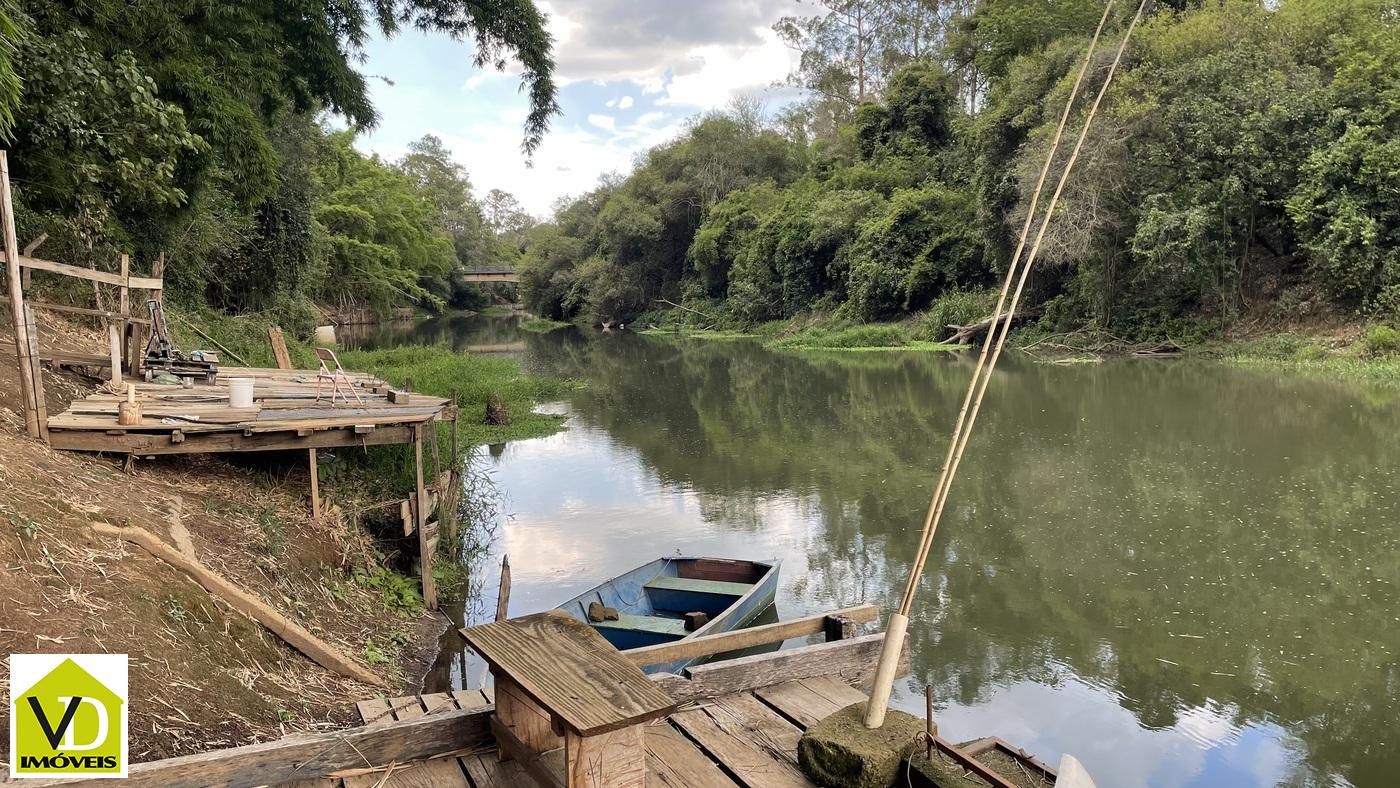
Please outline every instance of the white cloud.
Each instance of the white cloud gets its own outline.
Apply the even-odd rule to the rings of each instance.
[[[588,114],[587,119],[588,123],[599,128],[612,131],[615,127],[615,121],[614,117],[600,114]]]
[[[628,96],[624,96],[616,102],[617,109],[627,109],[633,106],[634,100],[629,94]],[[613,105],[610,102],[609,106]]]
[[[617,99],[611,99],[604,103],[606,107],[611,108],[615,107],[617,104]]]
[[[467,91],[471,91],[485,83],[489,76],[484,72],[471,76],[463,85],[463,90]]]

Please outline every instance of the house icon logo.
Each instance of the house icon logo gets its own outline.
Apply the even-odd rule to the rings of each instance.
[[[126,777],[128,764],[127,706],[128,664],[126,655],[10,654],[10,778],[80,775],[87,777]]]

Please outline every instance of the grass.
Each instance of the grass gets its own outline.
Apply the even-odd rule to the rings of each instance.
[[[510,308],[497,305],[492,305],[483,308],[478,314],[488,317],[509,317],[516,313]]]
[[[841,326],[815,325],[768,340],[768,346],[776,349],[795,350],[873,351],[909,350],[918,351],[939,351],[956,349],[960,346],[926,340],[919,336],[917,323],[907,321],[899,323],[885,323]]]
[[[1400,334],[1385,326],[1371,326],[1351,345],[1332,346],[1308,337],[1287,333],[1205,347],[1196,353],[1241,366],[1282,370],[1310,377],[1323,378],[1338,382],[1400,388]]]
[[[684,329],[648,328],[637,332],[643,335],[673,338],[687,338],[721,340],[753,339],[757,334],[741,331],[727,331],[698,329],[690,330]]]
[[[548,333],[560,329],[570,327],[571,323],[544,318],[532,318],[532,319],[521,322],[519,326],[521,330],[537,333]]]

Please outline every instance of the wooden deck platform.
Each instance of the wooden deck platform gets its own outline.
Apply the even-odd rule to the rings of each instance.
[[[371,375],[348,373],[362,403],[340,397],[332,404],[327,384],[318,402],[315,371],[235,367],[222,367],[214,384],[197,383],[191,387],[134,382],[144,415],[139,425],[119,425],[116,408],[124,396],[103,391],[73,402],[67,410],[47,419],[51,446],[61,449],[145,455],[327,448],[414,442],[414,426],[440,418],[452,419],[454,404],[444,398],[393,391],[385,382]],[[253,408],[231,408],[227,380],[236,377],[252,377],[256,381]]]

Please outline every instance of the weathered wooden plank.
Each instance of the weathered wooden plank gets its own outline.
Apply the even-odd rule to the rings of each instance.
[[[734,788],[737,784],[669,723],[646,725],[644,740],[647,757],[647,788]]]
[[[385,772],[374,773],[345,778],[344,783],[345,788],[472,788],[456,758],[440,758],[427,761],[422,761],[398,766],[385,778]]]
[[[263,433],[246,436],[239,432],[219,431],[191,432],[186,425],[181,425],[188,439],[179,445],[171,442],[167,433],[131,433],[119,436],[111,436],[90,430],[53,429],[50,444],[55,449],[127,453],[146,455],[290,450],[316,448],[355,447],[370,445],[405,444],[412,442],[411,428],[404,426],[381,428],[370,434],[357,436],[348,430],[333,430],[317,431],[305,436],[285,433]]]
[[[120,319],[122,315],[113,311],[82,307],[70,306],[30,300],[29,303],[32,307],[56,312],[88,316],[101,317],[109,319]],[[130,317],[128,322],[145,325],[151,324],[149,318]]]
[[[851,704],[866,700],[867,695],[828,675],[809,679],[797,680],[755,690],[754,694],[803,729]]]
[[[643,742],[643,723],[588,737],[582,737],[572,732],[566,733],[566,782],[570,788],[646,788],[646,754]]]
[[[447,692],[439,693],[421,694],[419,698],[427,714],[437,713],[439,711],[447,709],[459,708]]]
[[[448,693],[460,709],[470,709],[494,704],[494,696],[489,696],[482,690],[452,690]]]
[[[519,764],[538,784],[547,788],[565,788],[566,784],[563,758],[564,750],[562,746],[542,754],[537,754],[517,738],[510,728],[493,715],[490,719],[490,726],[502,756],[507,757]]]
[[[498,676],[504,673],[539,705],[557,717],[565,727],[581,735],[590,736],[660,717],[675,707],[670,698],[588,625],[556,610],[482,625],[462,630],[469,644],[490,664]]]
[[[292,736],[280,740],[130,766],[129,777],[121,783],[124,788],[200,788],[211,785],[273,785],[294,780],[314,778],[348,768],[363,767],[367,759],[371,764],[384,765],[392,761],[409,762],[464,748],[488,747],[491,743],[489,725],[492,709],[471,711],[451,711],[407,721],[395,721],[327,733]],[[110,779],[75,780],[25,780],[26,788],[53,786],[80,786],[84,788],[111,788]]]
[[[362,724],[367,725],[393,720],[393,709],[385,699],[377,697],[369,699],[358,701],[356,707],[361,719]]]
[[[812,785],[789,759],[772,755],[762,740],[754,738],[745,722],[730,709],[714,704],[708,704],[696,709],[673,714],[670,721],[681,729],[713,758],[722,764],[727,772],[735,776],[740,784],[749,788],[806,788]]]
[[[293,367],[282,329],[277,326],[268,326],[267,331],[269,340],[278,369],[283,370],[291,370]]]
[[[118,274],[99,271],[92,269],[20,255],[19,260],[19,265],[26,268],[57,273],[76,278],[118,286],[123,286],[127,285],[128,280]]]
[[[393,708],[395,719],[400,720],[416,719],[426,715],[418,696],[404,696],[389,699],[388,703]]]
[[[158,291],[163,289],[163,279],[156,277],[147,277],[131,276],[128,280],[128,286],[132,289],[142,289],[154,291]]]
[[[857,622],[872,621],[878,619],[878,612],[874,605],[864,605],[811,616],[717,634],[690,638],[675,642],[629,650],[623,655],[638,666],[667,663],[678,659],[699,657],[816,634],[824,631],[825,619],[830,616],[840,615]]]
[[[465,756],[460,759],[476,788],[511,788],[524,785],[529,778],[517,761],[500,761],[495,754],[481,755]]]
[[[884,640],[884,633],[876,633],[849,640],[818,644],[728,660],[719,663],[695,666],[687,669],[688,678],[670,674],[653,674],[649,677],[675,701],[682,702],[711,698],[742,691],[747,691],[788,681],[831,674],[850,684],[865,684],[872,678]],[[906,641],[898,668],[898,675],[907,675],[909,668],[909,649]]]

